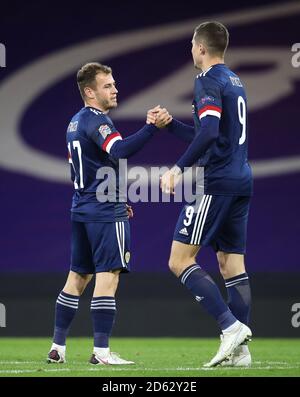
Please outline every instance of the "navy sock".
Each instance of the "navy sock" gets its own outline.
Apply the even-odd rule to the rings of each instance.
[[[79,296],[70,295],[62,291],[59,295],[56,302],[55,319],[55,324],[53,342],[59,345],[66,345],[66,338],[72,321],[75,315],[78,308]]]
[[[197,301],[201,303],[201,304],[208,313],[215,318],[222,330],[226,329],[234,323],[236,319],[233,315],[224,301],[218,287],[207,273],[196,264],[195,264],[188,267],[180,276],[181,281],[191,292]]]
[[[113,326],[116,312],[116,308],[115,297],[102,296],[100,297],[93,297],[91,304],[91,313],[93,322],[94,334],[94,347],[105,348],[109,346],[109,338],[112,331]]]
[[[225,280],[225,284],[227,289],[228,297],[228,304],[230,309],[236,318],[243,323],[248,325],[249,323],[251,303],[251,292],[250,288],[249,279],[247,273],[244,273],[239,275]]]

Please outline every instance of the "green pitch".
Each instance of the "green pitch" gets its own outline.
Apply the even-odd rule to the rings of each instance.
[[[111,350],[117,352],[126,359],[135,361],[136,365],[126,366],[92,366],[87,362],[91,355],[92,339],[82,338],[69,338],[67,349],[67,364],[47,364],[45,359],[50,346],[50,338],[0,338],[0,377],[6,377],[10,376],[59,377],[77,376],[120,377],[140,376],[149,377],[228,376],[300,376],[300,339],[255,339],[250,344],[253,361],[253,365],[250,369],[224,368],[203,369],[202,364],[210,360],[216,352],[219,343],[217,339],[169,338],[111,338]]]

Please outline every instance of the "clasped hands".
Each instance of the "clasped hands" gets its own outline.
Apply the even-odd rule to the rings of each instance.
[[[160,186],[163,192],[167,194],[175,194],[175,187],[179,182],[181,178],[182,173],[179,167],[175,166],[165,173],[164,173],[160,179]],[[166,108],[162,108],[158,105],[150,110],[148,110],[146,124],[154,124],[158,128],[164,128],[172,121],[172,117],[169,113]]]
[[[169,113],[166,108],[161,108],[159,104],[157,106],[149,110],[148,109],[146,123],[149,124],[153,124],[158,128],[163,128],[167,126],[172,120],[172,116]]]

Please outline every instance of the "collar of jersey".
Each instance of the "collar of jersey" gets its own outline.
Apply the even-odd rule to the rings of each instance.
[[[85,108],[88,108],[93,109],[102,114],[105,114],[103,111],[91,106],[85,106]]]

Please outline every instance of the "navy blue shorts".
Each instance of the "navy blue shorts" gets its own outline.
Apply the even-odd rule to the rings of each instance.
[[[250,197],[242,196],[203,195],[198,201],[184,207],[177,222],[173,239],[180,242],[191,245],[212,246],[215,250],[230,253],[244,254],[246,249],[247,225],[250,201]]]
[[[129,272],[130,250],[130,226],[128,221],[106,223],[96,222],[80,222],[72,221],[71,254],[71,265],[70,269],[75,272],[85,274],[92,274],[100,272],[107,272],[119,269],[123,272]]]

